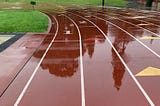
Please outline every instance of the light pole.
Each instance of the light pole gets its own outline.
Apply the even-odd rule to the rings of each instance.
[[[104,0],[102,0],[102,6],[104,6]]]

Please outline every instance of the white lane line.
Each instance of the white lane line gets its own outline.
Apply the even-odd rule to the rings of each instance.
[[[160,25],[158,25],[154,23],[142,20],[141,18],[137,18],[136,20],[136,18],[132,18],[132,16],[124,16],[115,12],[113,13],[116,15],[118,15],[124,18],[129,19],[127,18],[132,19],[139,21],[152,25],[157,26],[155,27],[160,27]],[[105,14],[102,13],[97,13],[103,15]],[[108,15],[107,14],[107,16],[108,16]],[[148,17],[147,16],[147,18],[148,18]]]
[[[104,15],[102,16],[107,16],[112,18],[117,19],[124,22],[139,28],[144,30],[156,36],[160,37],[160,35],[158,35],[158,34],[151,31],[145,28],[139,26],[127,21],[121,19],[117,17],[110,16],[105,14],[99,13],[95,13],[97,14]],[[152,25],[156,25],[154,26],[160,27],[160,26],[152,23],[150,24]],[[147,21],[140,20],[140,21],[148,23],[149,23],[151,22],[145,22]],[[113,13],[121,16],[122,16],[122,15],[115,13]],[[134,19],[137,20],[139,19]],[[123,15],[123,17],[124,17],[124,16]]]
[[[102,18],[100,18],[96,16],[93,16],[108,23],[118,28],[124,32],[129,35],[137,41],[151,52],[159,58],[160,58],[160,55],[158,54],[153,50],[147,46],[135,37],[131,34],[125,30],[118,26]]]
[[[128,8],[130,9],[126,9],[128,10],[135,13],[139,13],[140,15],[144,14],[145,16],[145,14],[150,15],[154,15],[158,13],[159,15],[160,12],[152,10],[141,10],[132,8]],[[117,8],[119,10],[123,11],[125,9],[121,8]],[[112,7],[114,8],[109,8],[113,10],[114,9],[115,11],[116,8]],[[105,8],[108,9],[108,8],[109,7]]]
[[[118,26],[102,18],[95,16],[92,15],[92,16],[97,18],[110,24],[118,28],[124,32],[129,35],[137,41],[143,46],[149,50],[151,52],[159,58],[160,58],[160,55],[150,48],[143,43],[131,34],[125,30]]]
[[[40,66],[46,55],[54,41],[56,36],[57,35],[59,26],[58,23],[57,19],[53,16],[52,16],[55,20],[57,24],[57,27],[56,32],[53,39],[52,40],[47,48],[40,61],[35,69],[32,74],[30,78],[26,84],[18,98],[15,103],[14,106],[18,106],[20,102],[22,99],[22,98],[27,90],[29,86],[31,83],[31,82],[33,79],[35,75],[38,70],[38,69]]]
[[[147,32],[148,32],[156,36],[160,37],[160,35],[157,34],[147,29],[134,24],[130,22],[128,22],[124,20],[118,18],[112,17],[113,18],[117,19],[124,22],[134,26],[144,30]]]
[[[121,61],[126,68],[129,73],[130,74],[132,78],[135,82],[143,94],[146,98],[150,104],[152,106],[156,106],[154,104],[148,95],[138,81],[135,77],[133,73],[131,71],[127,65],[124,61],[122,57],[120,55],[115,48],[112,43],[104,32],[94,23],[86,18],[83,17],[79,15],[76,15],[88,21],[98,28],[99,31],[103,34],[110,44],[114,50]],[[75,15],[77,14],[71,13]]]
[[[81,100],[82,104],[81,106],[85,106],[85,93],[84,80],[84,75],[83,64],[82,51],[82,42],[80,30],[78,26],[74,21],[74,20],[69,17],[65,15],[63,16],[65,16],[72,21],[75,25],[78,31],[80,44],[80,61],[81,75],[81,98],[82,102]]]
[[[154,19],[155,15],[156,14],[152,14],[150,13],[155,11],[148,11],[145,13],[142,11],[137,11],[139,12],[135,12],[139,14],[136,15],[146,15],[151,16],[152,15],[154,17],[150,18],[152,17],[147,17],[150,19],[156,21],[160,21],[160,20],[156,19]],[[158,12],[158,14],[159,14],[159,13]],[[158,17],[158,16],[157,15],[157,17]]]
[[[110,16],[108,15],[101,14],[101,15],[110,17],[116,19],[117,19],[124,22],[139,28],[145,30],[145,31],[150,33],[156,36],[160,37],[160,35],[157,34],[147,29],[134,24],[130,22],[128,22],[119,18]],[[99,14],[101,13],[96,13]]]

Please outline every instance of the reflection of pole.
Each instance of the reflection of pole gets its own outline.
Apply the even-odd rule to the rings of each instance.
[[[150,42],[151,45],[153,43],[153,39],[151,39]]]

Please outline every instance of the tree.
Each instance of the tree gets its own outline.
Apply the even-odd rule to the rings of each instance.
[[[30,3],[32,6],[34,10],[34,6],[36,5],[36,2],[35,1],[31,1]]]
[[[146,5],[147,9],[148,8],[152,7],[153,0],[147,0]]]

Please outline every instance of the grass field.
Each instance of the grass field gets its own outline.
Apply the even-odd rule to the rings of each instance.
[[[4,10],[2,11],[1,9],[0,14],[0,32],[42,32],[47,31],[48,25],[48,18],[41,13],[36,11],[17,10]]]
[[[51,9],[52,11],[55,10],[56,12],[59,11],[64,11],[67,7],[66,5],[64,6],[58,5],[61,4],[65,4],[91,5],[101,5],[102,0],[0,0],[0,32],[39,32],[43,32],[47,31],[48,23],[48,19],[44,15],[37,11],[30,11],[33,9],[31,5],[30,6],[30,1],[36,1],[37,3],[35,7],[36,10]],[[124,6],[128,3],[126,1],[122,0],[105,0],[105,5],[114,6]],[[15,9],[19,9],[20,10],[15,10]],[[73,8],[73,5],[72,6]]]
[[[47,3],[62,4],[77,4],[81,5],[85,4],[90,5],[101,5],[102,4],[102,0],[0,0],[0,2],[6,2],[4,1],[11,2],[28,2],[29,4],[30,1],[34,1],[43,3]],[[124,0],[105,0],[105,4],[107,5],[114,6],[125,6],[127,2]]]

